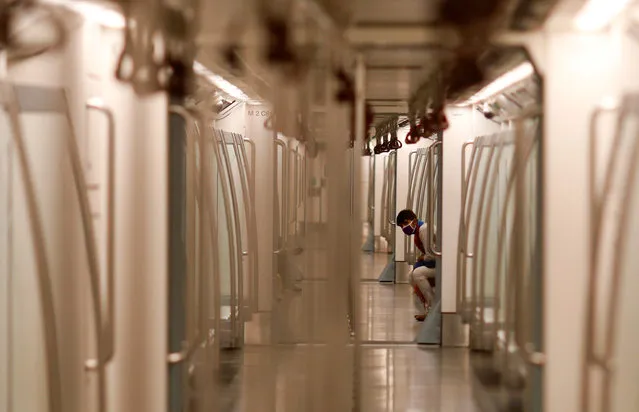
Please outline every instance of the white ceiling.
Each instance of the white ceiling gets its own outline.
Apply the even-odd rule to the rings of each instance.
[[[358,33],[357,51],[362,53],[367,66],[366,93],[376,111],[405,110],[405,103],[444,57],[452,55],[442,49],[441,44],[451,45],[458,41],[454,35],[432,26],[436,19],[436,10],[439,0],[352,0],[352,26]],[[242,1],[203,1],[202,6],[201,33],[198,37],[199,49],[198,60],[245,91],[250,97],[267,99],[274,83],[273,73],[259,63],[257,52],[264,40],[264,34],[257,28],[252,10],[241,10]],[[236,28],[244,28],[244,46],[249,46],[248,58],[245,54],[248,75],[236,76],[230,71],[221,56],[221,50],[231,39],[240,37],[240,32],[230,32],[232,15],[240,16]],[[555,20],[567,19],[579,6],[585,0],[564,0],[555,15]]]

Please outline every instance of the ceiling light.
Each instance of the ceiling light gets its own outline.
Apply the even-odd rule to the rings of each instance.
[[[579,12],[574,21],[575,27],[580,30],[585,31],[593,31],[600,30],[608,26],[613,19],[630,3],[630,0],[589,0]]]
[[[471,105],[476,104],[492,97],[515,84],[531,76],[534,72],[534,67],[529,61],[518,66],[512,70],[506,73],[495,80],[475,94],[461,105]]]
[[[223,92],[236,99],[244,101],[248,100],[248,96],[239,88],[220,76],[213,73],[200,63],[195,60],[193,67],[194,70],[197,74],[202,76],[212,83],[212,84]]]
[[[92,2],[75,0],[44,0],[46,3],[61,6],[73,11],[81,15],[88,20],[93,21],[105,27],[115,29],[123,29],[125,26],[125,18],[121,13],[114,9],[101,4]]]
[[[599,105],[599,107],[603,109],[604,110],[614,110],[618,108],[619,104],[619,99],[614,96],[605,96],[601,101]]]

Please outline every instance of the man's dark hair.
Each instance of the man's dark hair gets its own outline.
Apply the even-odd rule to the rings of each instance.
[[[400,211],[399,214],[398,213],[396,220],[397,225],[401,225],[405,223],[406,222],[411,221],[417,218],[416,214],[411,210],[407,209]]]

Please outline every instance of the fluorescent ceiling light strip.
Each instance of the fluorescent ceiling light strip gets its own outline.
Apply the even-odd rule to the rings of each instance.
[[[125,26],[125,18],[119,11],[101,4],[92,2],[75,0],[44,0],[45,3],[61,6],[73,11],[81,15],[88,20],[93,21],[105,27],[115,29],[123,29]]]
[[[193,67],[194,71],[205,78],[218,88],[223,92],[236,99],[244,101],[248,100],[248,96],[239,88],[220,76],[213,73],[200,63],[195,60]]]
[[[574,23],[576,28],[583,31],[595,31],[603,29],[609,25],[615,17],[616,17],[627,7],[631,0],[589,0],[579,12],[575,18]]]
[[[534,73],[534,68],[530,62],[526,62],[501,76],[483,88],[478,92],[467,100],[464,104],[465,105],[478,103],[496,95],[506,89],[530,76]]]

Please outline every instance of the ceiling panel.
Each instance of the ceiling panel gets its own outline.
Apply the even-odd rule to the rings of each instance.
[[[414,0],[356,0],[355,13],[355,24],[418,24],[431,23],[436,22],[437,16],[438,1]]]
[[[432,66],[442,53],[441,51],[424,49],[399,49],[369,49],[362,51],[364,57],[366,62],[367,66],[382,66],[386,65],[405,66],[411,67],[419,65],[428,66]]]
[[[367,99],[374,100],[389,100],[408,99],[415,88],[422,82],[425,77],[425,72],[421,70],[376,70],[368,72],[366,77],[367,85]]]

